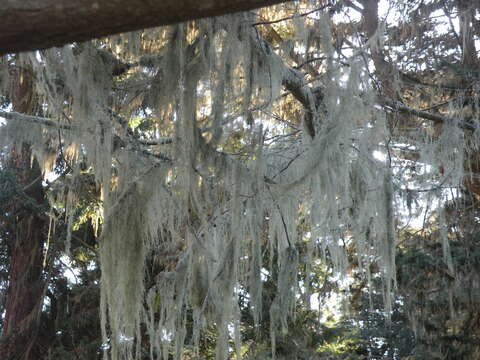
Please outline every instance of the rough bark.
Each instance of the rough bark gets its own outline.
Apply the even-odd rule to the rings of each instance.
[[[478,62],[474,36],[475,32],[473,26],[476,21],[475,18],[476,9],[469,0],[458,0],[456,4],[459,11],[460,44],[462,51],[462,62],[469,71],[475,70]]]
[[[14,175],[19,186],[23,189],[23,193],[11,208],[12,220],[10,236],[6,239],[9,243],[10,253],[9,285],[5,307],[5,316],[3,324],[3,332],[0,344],[0,359],[12,359],[31,360],[39,358],[38,349],[35,342],[38,325],[38,318],[42,305],[43,282],[42,278],[43,268],[43,248],[46,232],[46,222],[39,212],[45,204],[45,200],[40,167],[37,161],[31,161],[31,150],[29,144],[23,144],[12,148],[6,166]],[[19,70],[12,78],[12,106],[14,110],[31,114],[33,102],[31,77],[27,71]]]
[[[288,1],[289,0],[148,0],[21,0],[2,0],[0,4],[0,54],[47,48],[78,41],[84,41],[108,35],[151,27],[175,23],[200,18],[244,11]]]
[[[378,39],[373,38],[378,35],[377,33],[379,24],[378,11],[379,0],[363,0],[362,2],[363,6],[362,15],[364,23],[364,29],[368,39],[370,40],[370,47],[371,55],[375,68],[376,73],[381,81],[381,91],[383,95],[390,99],[396,100],[400,100],[400,97],[396,88],[395,81],[395,75],[398,75],[398,70],[390,63],[385,60],[385,55],[382,48],[380,47]]]

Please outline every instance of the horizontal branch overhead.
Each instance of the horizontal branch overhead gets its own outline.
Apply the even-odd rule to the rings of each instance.
[[[35,50],[64,45],[69,43],[85,41],[104,36],[186,21],[205,17],[216,16],[268,6],[293,0],[74,0],[1,0],[0,5],[0,55],[31,50]]]

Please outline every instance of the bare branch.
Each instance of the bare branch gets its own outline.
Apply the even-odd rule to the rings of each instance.
[[[435,114],[425,111],[411,108],[401,103],[388,100],[382,106],[388,110],[412,115],[441,124],[454,122],[456,119],[446,116],[438,114]],[[460,119],[458,126],[463,129],[473,131],[479,128],[471,122],[466,119]]]

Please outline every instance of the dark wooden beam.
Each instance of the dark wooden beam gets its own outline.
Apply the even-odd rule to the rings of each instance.
[[[250,10],[293,0],[0,0],[0,55],[59,46],[70,43],[84,41],[113,34],[181,22],[189,20]]]

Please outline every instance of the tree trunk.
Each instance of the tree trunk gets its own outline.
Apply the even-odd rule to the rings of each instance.
[[[28,360],[39,359],[38,349],[35,342],[40,312],[43,304],[43,247],[46,236],[47,225],[40,212],[45,204],[45,200],[40,167],[36,160],[31,161],[31,150],[29,144],[24,144],[12,148],[6,166],[15,176],[17,184],[23,189],[23,193],[15,202],[9,210],[12,220],[9,235],[7,239],[10,251],[9,285],[6,300],[2,339],[0,346],[0,358]],[[33,102],[31,74],[24,70],[19,70],[12,78],[12,106],[14,110],[27,113],[32,113]]]
[[[118,33],[180,22],[199,18],[226,14],[240,11],[244,11],[288,1],[290,0],[157,0],[153,1],[137,0],[2,0],[0,4],[0,55],[8,53],[59,46],[72,42],[89,40],[95,38]]]

